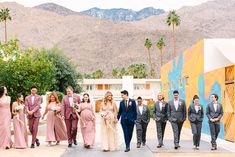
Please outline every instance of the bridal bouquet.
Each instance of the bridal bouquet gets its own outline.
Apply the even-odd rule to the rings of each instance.
[[[58,107],[54,106],[51,108],[55,115],[57,114],[57,108]]]
[[[77,103],[73,103],[73,105],[72,106],[75,111],[77,111],[79,109],[79,105]]]
[[[18,105],[18,106],[15,107],[15,111],[19,113],[19,112],[23,110],[23,106]]]

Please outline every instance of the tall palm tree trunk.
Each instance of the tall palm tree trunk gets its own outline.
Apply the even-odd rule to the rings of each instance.
[[[149,65],[150,64],[150,72],[152,71],[153,67],[152,67],[151,56],[150,56],[150,51],[148,50]],[[151,74],[151,73],[150,74]]]
[[[7,21],[6,20],[4,21],[5,27],[5,43],[7,43]]]
[[[160,64],[162,68],[162,49],[160,49]]]
[[[173,48],[174,46],[173,50],[174,48],[173,53],[174,51],[173,55],[174,53],[173,57],[176,57],[176,45],[175,32],[175,27],[173,23]]]

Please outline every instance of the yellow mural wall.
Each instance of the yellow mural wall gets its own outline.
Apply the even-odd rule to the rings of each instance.
[[[200,102],[203,106],[205,112],[207,104],[210,102],[210,95],[214,93],[218,94],[220,99],[220,103],[222,103],[225,109],[225,68],[221,68],[204,74],[203,66],[204,68],[204,40],[200,40],[200,41],[173,60],[164,65],[161,69],[162,91],[166,100],[170,100],[174,98],[172,93],[176,88],[180,94],[180,98],[185,99],[188,108],[192,101],[193,96],[196,94],[200,97]],[[221,127],[221,132],[219,137],[227,139],[226,137],[227,135],[226,128],[232,128],[227,126],[228,122],[232,125],[231,122],[235,122],[235,117],[228,116],[228,110],[231,110],[231,106],[230,109],[225,110],[225,115]],[[205,134],[210,134],[208,124],[208,120],[205,114],[203,124],[202,132],[207,133]],[[234,141],[235,137],[235,129],[233,125],[234,132],[229,134],[229,141]],[[183,126],[185,127],[190,128],[190,126],[188,119]],[[233,103],[232,111],[234,114],[235,108],[234,101]],[[233,72],[234,76],[235,74],[234,70]],[[232,90],[235,91],[234,87]]]

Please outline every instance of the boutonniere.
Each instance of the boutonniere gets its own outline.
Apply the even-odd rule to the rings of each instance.
[[[181,100],[180,102],[179,100],[179,106],[183,105],[182,104]]]
[[[143,108],[143,112],[146,112],[146,108],[144,106]]]
[[[201,110],[201,106],[198,106],[198,110]]]
[[[131,107],[132,106],[132,102],[130,100],[128,106]]]

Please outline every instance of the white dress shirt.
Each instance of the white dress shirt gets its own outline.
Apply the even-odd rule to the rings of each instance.
[[[73,106],[73,96],[69,96],[69,100],[70,106]]]
[[[196,113],[198,113],[199,109],[199,107],[200,106],[196,105],[195,106]]]
[[[176,110],[178,110],[179,102],[179,100],[174,100],[174,105]]]
[[[216,103],[213,104],[215,112],[217,111],[218,104]]]
[[[33,104],[34,104],[35,96],[36,95],[32,95],[32,98],[31,96],[32,99],[31,98],[32,103]]]
[[[161,112],[162,110],[162,103],[163,102],[159,101],[159,106]]]
[[[143,110],[143,105],[142,105],[138,106],[138,107],[141,114],[142,116]]]

